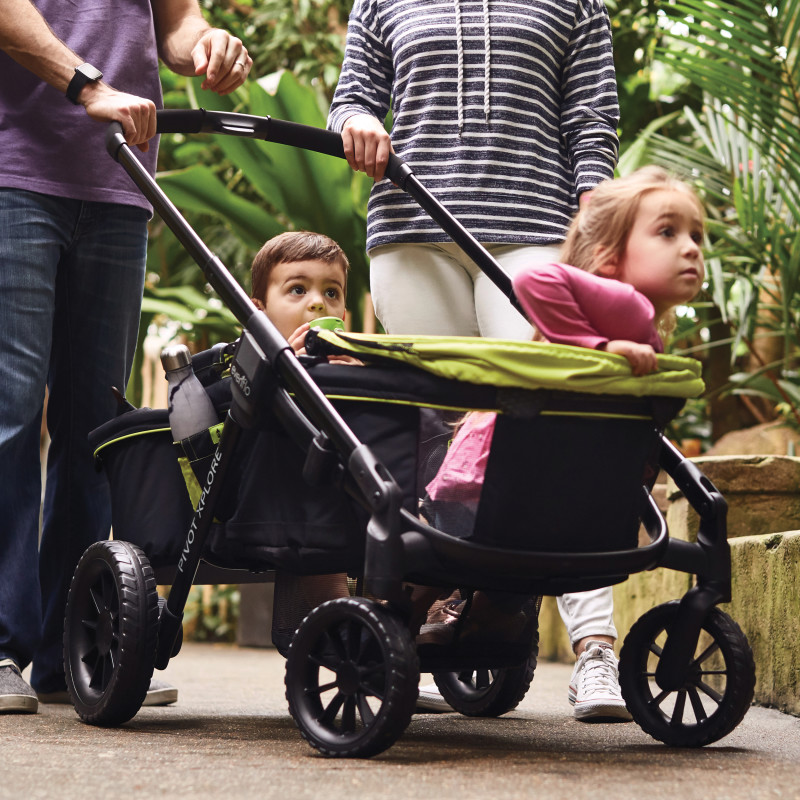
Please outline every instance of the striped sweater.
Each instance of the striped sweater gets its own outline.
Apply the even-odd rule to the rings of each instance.
[[[613,174],[618,144],[616,129],[619,115],[608,14],[601,0],[355,0],[350,18],[345,59],[327,125],[338,133],[349,116],[366,112],[384,121],[391,105],[393,118],[391,137],[395,152],[410,164],[423,183],[483,243],[550,244],[560,242],[577,207],[577,196]],[[373,186],[368,209],[367,250],[388,243],[442,242],[449,239],[408,196],[385,179]]]

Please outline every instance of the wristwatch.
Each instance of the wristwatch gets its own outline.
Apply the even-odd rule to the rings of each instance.
[[[75,73],[68,86],[66,92],[66,97],[74,104],[78,105],[78,97],[81,91],[87,83],[99,81],[103,76],[102,72],[90,64],[84,63],[75,68]]]

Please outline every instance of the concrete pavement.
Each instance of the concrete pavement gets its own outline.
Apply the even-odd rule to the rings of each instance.
[[[585,724],[574,721],[565,695],[571,668],[557,663],[540,663],[528,695],[518,709],[499,719],[472,720],[456,714],[418,714],[397,744],[372,760],[330,760],[317,755],[301,738],[287,710],[283,692],[283,660],[276,651],[188,643],[161,676],[179,687],[179,703],[169,708],[143,708],[133,720],[119,729],[102,729],[82,724],[71,706],[41,706],[38,715],[0,715],[0,798],[172,797],[200,798],[367,798],[371,800],[535,798],[539,800],[559,800],[592,795],[624,800],[676,797],[686,800],[800,798],[800,718],[759,707],[751,708],[740,727],[719,743],[699,750],[670,749],[651,739],[634,724]]]

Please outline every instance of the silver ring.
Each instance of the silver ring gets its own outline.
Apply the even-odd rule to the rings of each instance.
[[[246,65],[246,62],[243,62],[237,61],[234,63],[238,65],[243,69],[244,69]]]

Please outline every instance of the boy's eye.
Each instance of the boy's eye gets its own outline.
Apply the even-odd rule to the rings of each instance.
[[[289,294],[300,295],[305,294],[305,288],[300,285],[295,285],[289,288]]]
[[[335,300],[339,298],[340,296],[339,290],[335,288],[327,289],[325,293],[328,298]]]
[[[695,232],[690,235],[692,239],[696,244],[701,245],[703,241],[703,236],[702,232]]]
[[[659,232],[660,235],[670,239],[674,234],[674,229],[671,227],[663,227]]]

